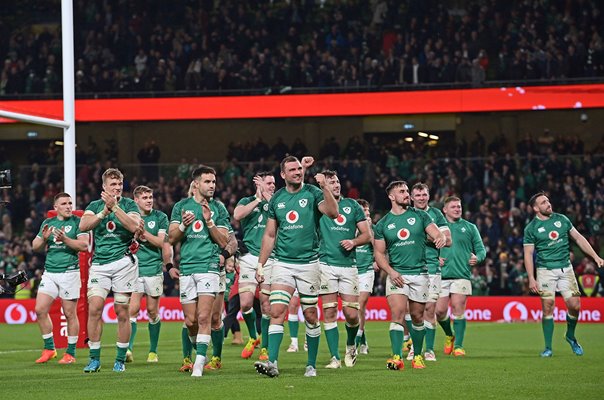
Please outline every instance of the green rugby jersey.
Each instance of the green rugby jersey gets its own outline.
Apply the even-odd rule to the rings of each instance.
[[[161,275],[163,263],[162,252],[161,248],[156,247],[146,240],[138,240],[140,246],[137,253],[139,270],[139,276],[145,277],[152,276]],[[156,236],[161,233],[167,234],[168,226],[168,219],[166,214],[158,210],[152,209],[149,215],[141,215],[144,225],[145,231],[146,231]]]
[[[356,262],[358,274],[362,274],[373,270],[374,255],[373,248],[371,242],[369,243],[355,248],[356,254]],[[370,229],[375,230],[375,225],[372,224]]]
[[[472,253],[476,255],[478,264],[486,258],[486,251],[477,227],[472,223],[461,218],[457,221],[448,223],[451,232],[452,246],[441,248],[441,257],[445,258],[445,262],[442,271],[442,279],[471,279],[471,269],[469,262]]]
[[[308,264],[317,260],[319,243],[318,233],[319,219],[322,214],[318,208],[319,203],[324,200],[322,190],[313,185],[303,184],[301,190],[295,193],[290,193],[283,187],[273,195],[269,204],[269,218],[274,219],[278,225],[275,246],[273,251],[275,260],[297,264]]]
[[[356,238],[357,223],[366,220],[363,209],[356,201],[348,198],[341,198],[338,204],[339,210],[339,214],[336,219],[332,219],[323,214],[320,219],[320,239],[319,256],[320,262],[333,266],[344,267],[356,267],[356,253],[354,249],[351,251],[347,251],[339,244],[343,240],[350,240]]]
[[[403,214],[396,215],[391,212],[387,213],[377,224],[375,228],[375,240],[384,240],[391,267],[401,274],[408,275],[417,275],[427,273],[425,253],[426,243],[426,228],[433,223],[431,218],[425,211],[417,209],[413,207],[409,207]]]
[[[240,221],[241,228],[243,232],[243,242],[248,250],[248,252],[257,257],[259,256],[263,234],[266,227],[266,222],[268,218],[268,212],[269,206],[267,201],[263,200],[253,209],[253,211]],[[255,196],[251,196],[243,198],[238,202],[237,206],[244,206],[249,204],[255,200]]]
[[[426,240],[426,262],[428,269],[428,274],[441,274],[441,269],[439,261],[440,250],[436,248],[433,242],[429,240],[427,235]],[[433,207],[429,207],[425,210],[431,218],[434,223],[440,228],[448,228],[447,222],[443,214],[439,209]]]
[[[570,266],[570,253],[569,232],[573,229],[573,225],[567,217],[561,214],[554,213],[546,220],[542,220],[536,217],[525,227],[524,234],[524,245],[533,245],[537,254],[536,267],[549,269],[564,268]]]
[[[202,207],[193,197],[181,200],[174,205],[171,216],[171,223],[180,224],[182,221],[182,212],[190,212],[195,215],[195,219],[192,224],[187,227],[181,242],[180,255],[180,273],[183,275],[190,275],[196,273],[219,273],[219,257],[221,250],[219,246],[211,239],[209,231],[204,221]],[[209,202],[211,214],[216,226],[220,228],[226,228],[228,232],[232,232],[232,228],[229,221],[228,213],[223,203],[212,198]]]
[[[47,253],[45,263],[45,270],[54,273],[60,273],[79,269],[79,265],[78,252],[66,246],[64,242],[56,242],[52,232],[47,241]],[[88,236],[88,233],[80,231],[79,226],[80,218],[72,214],[72,216],[61,221],[56,217],[46,219],[42,224],[36,237],[43,239],[43,235],[42,231],[44,226],[48,225],[51,230],[58,229],[64,229],[65,235],[73,240],[83,235]]]
[[[129,247],[134,234],[125,229],[113,212],[106,217],[92,230],[94,241],[94,251],[92,263],[99,265],[107,264],[123,258]],[[121,197],[118,203],[119,207],[126,213],[133,213],[140,215],[138,207],[132,199]],[[104,210],[105,204],[101,199],[92,201],[85,210],[96,214]]]
[[[226,285],[223,298],[225,302],[229,301],[230,292],[233,285],[235,281],[235,272],[227,272],[225,278]]]

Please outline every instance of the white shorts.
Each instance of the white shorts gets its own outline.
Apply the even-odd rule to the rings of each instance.
[[[450,294],[460,294],[468,296],[472,294],[472,288],[471,281],[467,279],[442,279],[441,286],[440,297],[449,297]]]
[[[134,291],[138,276],[138,270],[136,261],[134,264],[129,256],[124,257],[108,264],[92,264],[89,271],[88,290],[100,288],[107,291],[111,290],[115,293],[131,293]]]
[[[199,295],[207,295],[215,297],[215,296],[219,291],[220,278],[218,274],[212,273],[196,273],[191,275],[181,276],[179,278],[180,292],[180,302],[183,304],[196,303]]]
[[[388,276],[386,280],[386,296],[395,295],[402,295],[407,296],[409,300],[421,303],[425,303],[428,301],[429,293],[429,278],[427,274],[420,275],[401,275],[405,283],[402,288],[394,285]]]
[[[250,253],[248,253],[243,256],[239,259],[240,267],[239,286],[241,287],[243,283],[247,286],[253,285],[257,287],[258,283],[255,278],[257,263],[258,265],[258,257],[257,257]],[[271,281],[271,277],[272,265],[275,260],[269,259],[263,267],[264,281],[262,285],[270,285]]]
[[[54,299],[58,297],[65,300],[74,300],[80,297],[81,282],[79,269],[73,271],[56,273],[45,271],[42,276],[38,289],[38,291],[48,295]]]
[[[335,293],[358,296],[359,292],[359,281],[358,272],[355,267],[343,267],[333,266],[320,262],[321,278],[320,295]]]
[[[321,278],[321,273],[318,262],[307,264],[294,264],[275,261],[272,267],[271,278],[271,283],[289,286],[298,290],[301,295],[312,296],[318,296],[320,288]]]
[[[375,273],[373,269],[370,269],[370,270],[364,273],[358,275],[359,281],[359,291],[361,292],[365,292],[372,293],[373,291],[374,282],[375,278]]]
[[[134,292],[139,293],[143,293],[149,296],[154,297],[158,297],[162,295],[163,291],[163,283],[164,279],[163,275],[158,275],[154,276],[149,276],[141,277],[141,276],[137,279]]]
[[[436,302],[440,296],[441,288],[441,274],[429,274],[429,281],[430,281],[428,302]]]
[[[544,299],[555,299],[555,292],[560,292],[563,298],[566,299],[572,297],[580,296],[580,293],[574,272],[572,266],[564,268],[551,269],[537,268],[537,281],[541,297]]]

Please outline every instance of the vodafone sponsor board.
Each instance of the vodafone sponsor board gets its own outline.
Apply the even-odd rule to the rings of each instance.
[[[541,320],[542,313],[540,299],[536,297],[469,297],[465,316],[468,321],[485,322],[536,322]],[[0,323],[15,324],[31,323],[36,322],[35,306],[35,299],[20,300],[8,299],[0,299]],[[582,298],[582,310],[580,316],[580,320],[585,323],[604,323],[604,298]],[[366,321],[390,321],[390,313],[385,297],[370,297],[366,312]],[[163,321],[183,321],[184,317],[179,299],[175,297],[165,297],[160,300],[160,316]],[[103,321],[107,323],[116,323],[116,316],[113,306],[113,298],[107,298],[103,313]],[[562,298],[556,298],[556,306],[554,312],[554,321],[566,321],[566,309]],[[141,310],[138,320],[147,322],[148,318],[145,309],[145,300],[143,299]],[[340,310],[338,316],[339,320],[345,320]]]

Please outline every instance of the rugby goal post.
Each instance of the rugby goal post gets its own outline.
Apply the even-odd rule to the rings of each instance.
[[[0,117],[3,117],[14,120],[36,124],[60,128],[64,130],[63,140],[64,146],[64,191],[72,196],[74,203],[74,209],[77,207],[75,202],[77,197],[76,190],[75,127],[74,53],[73,24],[73,0],[61,0],[61,21],[62,43],[62,67],[63,89],[63,120],[42,117],[29,114],[0,109]]]
[[[53,127],[62,128],[64,132],[63,138],[64,148],[64,191],[72,196],[75,210],[77,197],[76,188],[75,126],[74,50],[73,27],[73,0],[61,0],[62,64],[63,92],[63,120],[49,118],[6,110],[0,110],[0,116],[14,120]],[[77,311],[80,327],[77,347],[85,347],[85,340],[87,336],[88,307],[86,294],[89,264],[92,256],[90,244],[87,252],[80,252],[79,259],[82,286]],[[59,298],[53,304],[50,311],[50,316],[53,323],[53,334],[57,348],[67,348],[67,335],[66,322]],[[48,212],[48,217],[56,216],[56,212],[53,210]],[[83,212],[77,209],[74,214],[81,216]]]

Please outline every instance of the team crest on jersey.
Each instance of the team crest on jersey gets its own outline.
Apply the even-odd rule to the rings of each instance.
[[[260,214],[257,221],[259,225],[263,220],[263,216],[264,215]]]
[[[155,226],[155,221],[149,221],[147,224],[147,226],[151,229],[153,229]]]
[[[106,229],[108,232],[112,232],[116,229],[116,225],[115,222],[111,221],[108,221],[106,224]]]
[[[351,213],[351,208],[349,207],[343,207],[343,209],[342,209],[344,213],[349,214]]]
[[[405,228],[401,228],[397,233],[397,237],[401,240],[406,240],[409,238],[410,234],[409,230]]]
[[[264,211],[268,211],[268,203],[267,203],[263,205],[263,209]]]
[[[308,202],[308,200],[307,199],[300,199],[299,202],[300,207],[305,208]]]
[[[555,240],[558,239],[559,235],[557,231],[550,231],[548,236],[551,240]]]
[[[554,221],[554,226],[558,228],[561,228],[561,224],[562,225],[560,221],[556,221],[555,223]]]
[[[415,218],[408,218],[407,221],[409,225],[414,225],[416,221]]]
[[[299,218],[299,214],[295,210],[291,210],[286,214],[286,218],[287,222],[292,223],[292,224],[297,222]]]
[[[465,233],[466,232],[466,228],[464,227],[462,227],[461,230],[461,232]]]
[[[388,225],[387,228],[389,230],[395,229],[395,225],[396,224],[392,223]]]
[[[66,226],[64,227],[65,233],[69,233],[71,231],[72,227],[73,226]]]
[[[539,229],[538,227],[538,232],[541,233],[545,232],[545,228],[541,227]]]
[[[203,228],[203,223],[200,221],[202,220],[195,220],[192,225],[192,228],[195,233],[199,233]]]
[[[337,218],[334,219],[334,222],[339,226],[343,226],[346,222],[347,220],[345,216],[341,214],[339,214]]]

